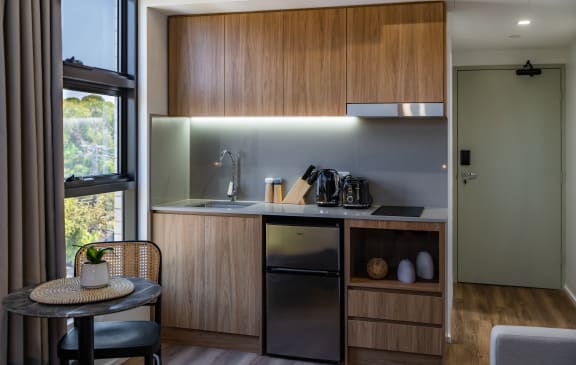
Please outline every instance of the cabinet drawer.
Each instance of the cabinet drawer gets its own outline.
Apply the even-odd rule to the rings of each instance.
[[[358,290],[352,289],[348,291],[348,316],[353,317],[360,317],[389,320],[424,323],[441,325],[443,322],[443,298],[436,296],[394,293],[381,291],[363,290]]]
[[[416,353],[434,355],[442,355],[443,341],[443,330],[439,327],[434,327],[399,324],[383,322],[374,322],[359,320],[348,320],[348,346],[354,347],[393,351]]]
[[[397,352],[393,352],[368,349],[354,348],[348,348],[348,358],[347,364],[350,365],[427,365],[444,365],[442,357],[438,356]]]

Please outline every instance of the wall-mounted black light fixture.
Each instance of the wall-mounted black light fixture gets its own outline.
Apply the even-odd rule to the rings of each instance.
[[[539,68],[534,68],[530,61],[528,60],[527,60],[523,67],[520,69],[516,69],[516,74],[520,76],[524,76],[526,75],[532,77],[536,75],[540,75],[543,71]]]

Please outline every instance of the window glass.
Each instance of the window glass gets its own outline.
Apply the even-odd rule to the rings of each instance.
[[[119,40],[118,5],[118,0],[62,0],[62,43],[64,60],[74,56],[76,60],[81,60],[84,65],[106,69],[118,72],[118,44]]]
[[[135,89],[132,83],[124,82],[135,78],[134,71],[128,76],[128,70],[135,70],[136,0],[61,0],[63,60],[73,58],[92,69],[84,72],[68,62],[63,62],[63,134],[65,193],[69,198],[65,198],[65,240],[67,259],[67,275],[72,276],[74,256],[78,248],[74,246],[100,241],[122,240],[135,237],[136,228],[136,197],[134,179],[136,175],[136,116]]]
[[[65,228],[67,277],[72,277],[74,272],[74,260],[75,254],[78,248],[73,245],[83,245],[87,243],[104,241],[123,240],[123,192],[112,192],[110,193],[98,194],[65,199]]]
[[[118,109],[119,101],[118,97],[67,90],[63,91],[64,136],[64,173],[66,178],[72,175],[81,176],[111,174],[118,173],[118,139],[119,135],[118,128]]]

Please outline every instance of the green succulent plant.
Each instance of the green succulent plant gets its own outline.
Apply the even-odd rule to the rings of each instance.
[[[93,246],[89,245],[86,251],[86,257],[88,261],[92,264],[99,264],[106,261],[102,260],[102,259],[104,255],[107,251],[114,251],[113,247],[97,248]],[[78,247],[84,247],[82,246],[74,245]]]

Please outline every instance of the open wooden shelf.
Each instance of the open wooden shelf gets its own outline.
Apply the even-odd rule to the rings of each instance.
[[[429,282],[417,281],[413,283],[404,283],[397,280],[391,280],[387,279],[381,280],[376,280],[368,278],[356,277],[351,277],[347,287],[356,287],[365,288],[382,289],[403,290],[423,292],[427,292],[442,293],[442,286],[437,282]]]
[[[420,227],[412,225],[406,229],[400,229],[380,228],[378,224],[377,228],[369,227],[349,227],[347,238],[348,250],[348,265],[349,281],[347,285],[351,286],[380,289],[390,289],[429,292],[441,293],[443,289],[442,283],[441,257],[440,236],[438,231],[429,231],[414,229]],[[434,274],[432,280],[417,278],[414,283],[404,283],[397,280],[397,271],[400,260],[407,259],[415,266],[417,256],[420,251],[426,251],[431,255],[434,267]],[[369,278],[366,268],[370,258],[384,258],[388,266],[388,274],[383,280],[375,280]]]

